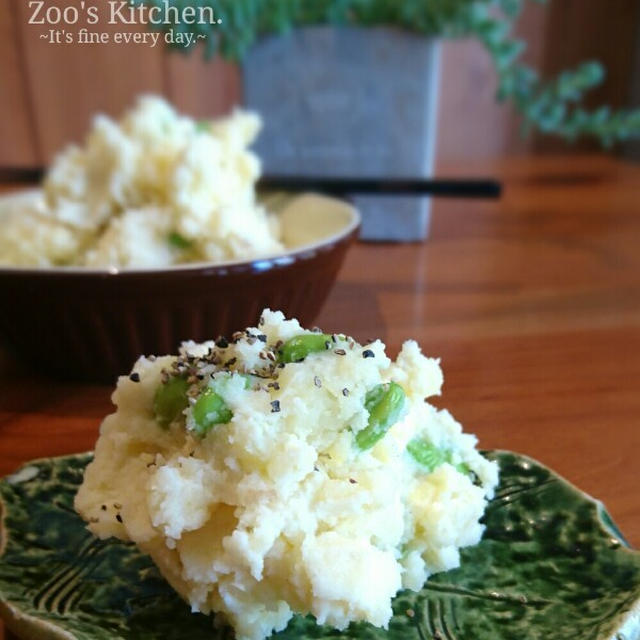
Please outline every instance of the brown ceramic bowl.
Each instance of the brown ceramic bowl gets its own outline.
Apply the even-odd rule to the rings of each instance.
[[[100,270],[78,267],[30,268],[0,267],[0,295],[3,310],[0,316],[0,338],[7,348],[34,370],[72,379],[113,382],[116,376],[127,373],[139,355],[175,353],[182,340],[202,341],[255,325],[263,308],[278,309],[308,326],[314,321],[333,284],[348,247],[357,235],[360,219],[356,210],[343,201],[310,194],[294,198],[290,196],[271,196],[269,204],[281,217],[286,253],[245,262],[187,264],[163,269]],[[3,196],[0,207],[6,202],[11,196]]]

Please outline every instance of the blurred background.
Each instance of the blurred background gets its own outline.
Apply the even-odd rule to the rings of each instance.
[[[133,102],[135,96],[148,91],[165,95],[181,110],[197,117],[209,117],[225,113],[243,100],[241,75],[236,65],[216,59],[206,62],[197,50],[189,55],[168,51],[166,47],[130,44],[90,45],[52,45],[39,37],[44,28],[28,24],[28,3],[23,0],[0,0],[0,167],[43,167],[65,143],[81,140],[96,110],[117,116]],[[517,34],[529,43],[523,59],[547,76],[587,59],[599,59],[608,70],[604,84],[590,95],[586,105],[608,104],[614,107],[626,107],[640,102],[640,3],[635,0],[556,0],[545,5],[528,2],[518,24]],[[496,75],[489,57],[478,41],[442,41],[438,111],[438,135],[435,157],[437,170],[502,156],[560,152],[583,153],[601,149],[595,142],[571,144],[538,134],[522,138],[519,128],[519,120],[512,107],[495,101]],[[616,147],[615,154],[629,154],[631,144]],[[49,0],[47,6],[68,6],[68,0]],[[101,30],[124,29],[120,26],[103,25]],[[130,26],[129,30],[144,30],[143,26]]]

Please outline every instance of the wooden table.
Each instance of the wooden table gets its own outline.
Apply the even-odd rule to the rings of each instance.
[[[379,335],[394,355],[405,338],[416,337],[427,354],[441,357],[445,375],[444,395],[435,403],[448,407],[469,431],[477,433],[482,447],[509,449],[528,454],[553,468],[581,488],[604,502],[632,546],[640,547],[640,494],[637,489],[640,452],[640,167],[601,157],[524,159],[460,169],[459,174],[493,174],[504,180],[505,192],[500,202],[442,200],[436,203],[429,241],[413,244],[360,244],[350,252],[337,284],[316,323],[329,331],[342,330],[362,340]],[[30,458],[82,451],[92,448],[101,419],[110,409],[110,387],[59,383],[43,380],[5,357],[0,363],[0,473],[5,475]]]

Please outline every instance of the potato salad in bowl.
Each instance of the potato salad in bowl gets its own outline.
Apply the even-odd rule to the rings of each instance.
[[[498,466],[477,452],[475,436],[466,433],[446,410],[437,410],[424,399],[439,394],[443,380],[438,360],[424,357],[415,341],[406,341],[394,362],[379,339],[364,345],[347,336],[303,329],[296,320],[266,309],[257,326],[204,343],[185,342],[177,355],[139,358],[130,375],[120,377],[113,399],[117,410],[104,420],[94,454],[74,503],[95,536],[132,541],[153,559],[163,575],[194,611],[221,613],[241,640],[260,640],[285,627],[295,613],[312,614],[318,623],[343,629],[354,620],[386,627],[392,614],[391,601],[400,589],[419,590],[431,574],[459,566],[460,548],[478,543],[484,530],[480,520],[498,482]]]
[[[260,117],[255,113],[239,110],[222,119],[201,121],[180,114],[165,100],[156,96],[144,96],[118,121],[103,114],[97,115],[83,145],[70,145],[58,154],[48,171],[41,189],[22,199],[3,216],[0,237],[0,265],[28,267],[77,266],[91,267],[156,268],[191,262],[221,262],[275,254],[284,251],[277,219],[256,200],[255,183],[260,174],[260,160],[249,148],[261,127]]]

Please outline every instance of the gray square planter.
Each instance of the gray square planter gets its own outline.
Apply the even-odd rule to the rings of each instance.
[[[413,178],[431,176],[434,156],[438,83],[438,46],[436,41],[390,28],[337,28],[324,26],[299,29],[287,35],[265,37],[251,48],[243,64],[245,105],[263,114],[264,128],[255,147],[262,159],[265,173],[276,175]],[[366,239],[400,241],[422,239],[428,234],[430,205],[428,197],[370,196],[353,197],[363,216],[362,237]]]

